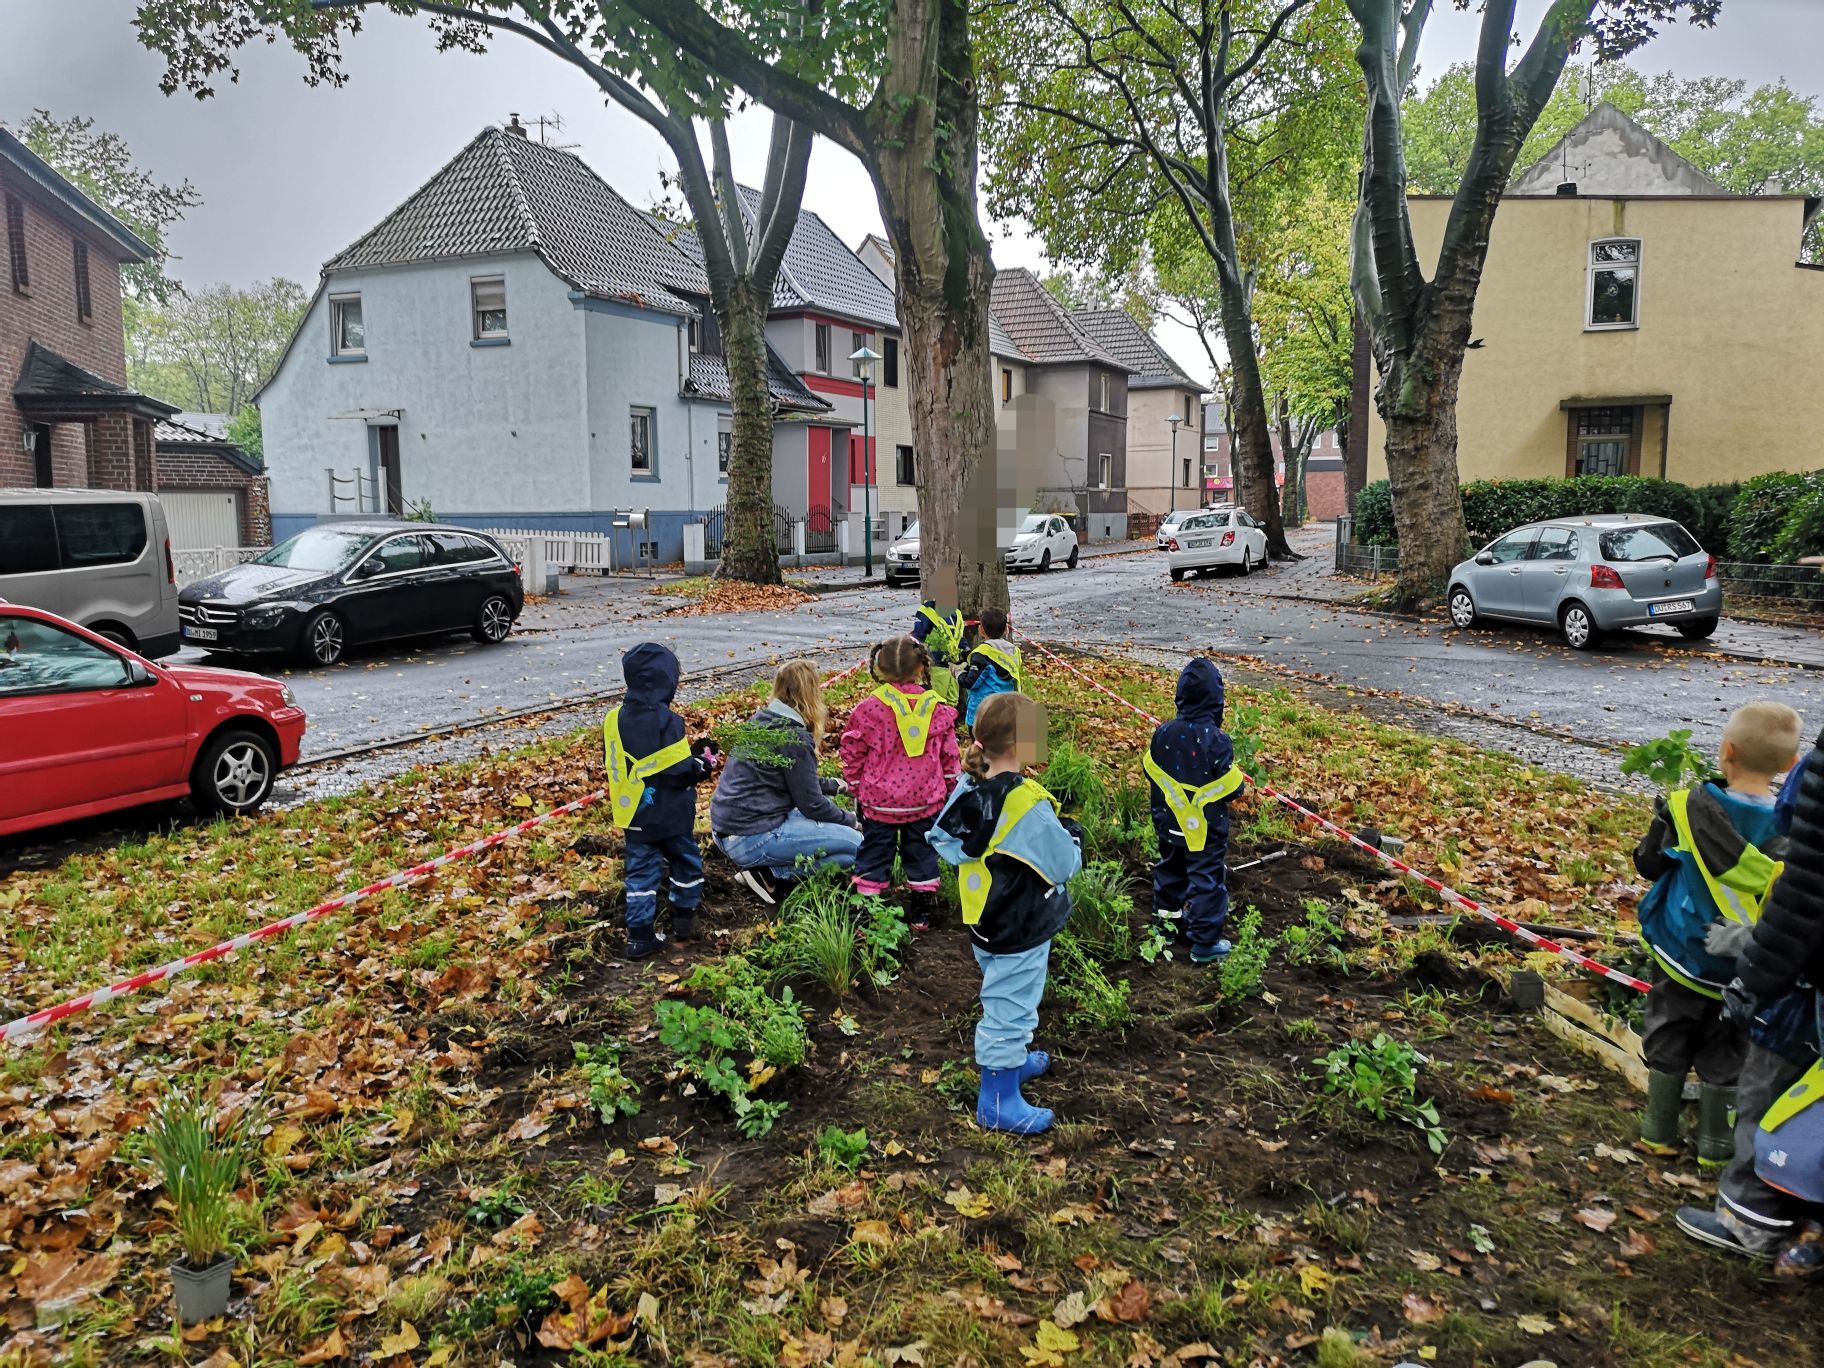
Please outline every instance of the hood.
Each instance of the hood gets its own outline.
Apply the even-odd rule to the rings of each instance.
[[[622,668],[626,686],[626,702],[636,707],[651,708],[668,708],[676,694],[680,676],[680,666],[676,655],[667,647],[654,643],[643,643],[628,650],[623,656]]]
[[[1225,687],[1221,674],[1214,662],[1205,657],[1197,657],[1188,662],[1179,676],[1175,694],[1176,713],[1180,719],[1213,721],[1220,726],[1224,717]]]
[[[181,685],[200,689],[207,688],[267,686],[276,694],[285,687],[280,681],[253,672],[210,666],[184,664],[180,665],[160,665],[162,669]]]
[[[208,600],[240,604],[284,595],[332,578],[321,571],[250,563],[231,567],[220,574],[192,583],[180,591],[179,602],[186,603]]]

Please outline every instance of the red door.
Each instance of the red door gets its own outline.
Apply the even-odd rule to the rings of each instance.
[[[832,429],[813,425],[808,431],[807,507],[830,507],[832,488]]]

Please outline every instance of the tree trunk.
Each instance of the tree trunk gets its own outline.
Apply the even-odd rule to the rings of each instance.
[[[1284,482],[1281,492],[1281,513],[1284,526],[1293,527],[1302,525],[1302,452],[1295,439],[1289,411],[1282,398],[1278,405],[1278,429],[1281,451],[1285,469]]]
[[[1384,378],[1381,390],[1387,432],[1385,448],[1400,555],[1397,594],[1402,603],[1415,603],[1442,595],[1451,569],[1469,553],[1456,461],[1457,439],[1456,400],[1464,353],[1460,347],[1427,348],[1433,364],[1427,372],[1415,366],[1399,367]],[[1398,406],[1385,401],[1392,394],[1400,397]]]
[[[1242,283],[1220,270],[1222,330],[1231,361],[1235,443],[1230,453],[1238,502],[1259,521],[1266,535],[1268,557],[1292,558],[1293,554],[1285,537],[1275,479],[1270,420],[1267,414],[1250,314],[1242,297]]]
[[[775,536],[772,479],[773,420],[765,346],[765,306],[745,279],[714,302],[723,339],[726,366],[730,380],[733,430],[724,518],[722,553],[717,578],[760,584],[782,583]]]

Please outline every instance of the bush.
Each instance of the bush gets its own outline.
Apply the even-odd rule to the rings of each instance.
[[[1794,565],[1801,557],[1824,553],[1824,482],[1811,484],[1791,505],[1774,546],[1772,558],[1775,564]]]
[[[1722,559],[1728,558],[1728,541],[1732,507],[1742,487],[1738,482],[1697,486],[1692,491],[1698,506],[1698,522],[1686,526],[1706,551]]]
[[[1744,483],[1731,507],[1726,559],[1737,562],[1768,563],[1775,559],[1776,549],[1789,515],[1795,511],[1795,506],[1808,491],[1824,487],[1824,473],[1801,474],[1774,472],[1756,477]]]
[[[1355,501],[1353,532],[1355,543],[1366,546],[1397,546],[1398,540],[1393,514],[1390,481],[1383,479],[1368,483],[1358,493]]]

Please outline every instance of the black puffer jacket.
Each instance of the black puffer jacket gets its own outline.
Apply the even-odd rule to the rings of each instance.
[[[1784,869],[1755,928],[1751,942],[1738,961],[1738,975],[1748,994],[1765,1005],[1789,991],[1802,976],[1814,985],[1824,983],[1824,750],[1814,750],[1806,759],[1798,787]],[[1823,733],[1817,743],[1824,748]]]

